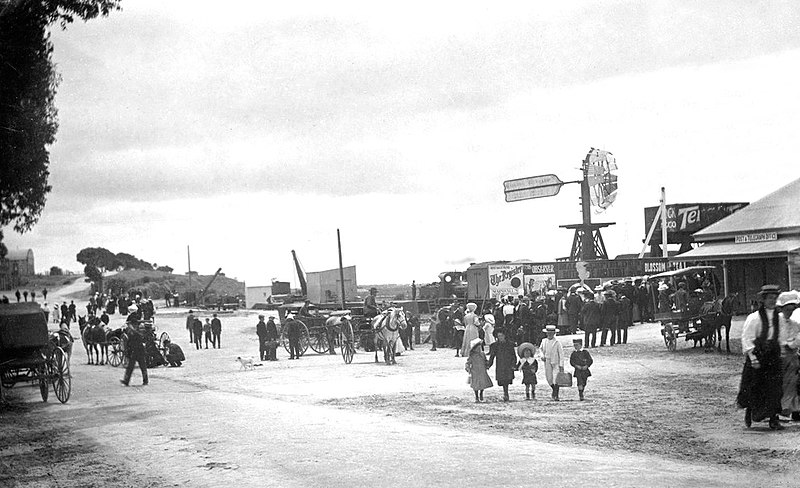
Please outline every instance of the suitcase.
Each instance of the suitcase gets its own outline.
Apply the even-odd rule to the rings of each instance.
[[[567,372],[559,372],[556,376],[556,380],[555,382],[557,386],[562,387],[573,387],[572,380],[572,374]]]

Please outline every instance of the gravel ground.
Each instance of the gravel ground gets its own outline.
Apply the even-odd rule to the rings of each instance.
[[[562,389],[562,402],[552,402],[541,371],[536,401],[524,401],[524,387],[517,381],[512,387],[512,402],[503,403],[499,387],[486,390],[486,403],[476,404],[466,381],[463,358],[454,358],[452,350],[429,351],[427,345],[401,355],[396,366],[373,363],[373,355],[359,352],[350,366],[338,356],[309,354],[292,362],[281,349],[278,363],[265,363],[251,371],[239,371],[236,356],[258,356],[253,312],[223,315],[223,349],[198,351],[188,346],[184,312],[160,310],[156,324],[183,347],[188,360],[183,367],[152,369],[150,386],[120,386],[121,368],[86,365],[86,355],[78,341],[72,360],[73,394],[67,405],[40,402],[37,389],[15,387],[9,394],[10,404],[0,408],[0,486],[309,486],[373,486],[376,475],[396,486],[458,486],[493,483],[505,486],[528,486],[525,474],[536,470],[538,479],[558,486],[582,482],[615,486],[760,486],[765,468],[772,472],[771,486],[792,486],[798,470],[789,460],[798,454],[800,424],[788,423],[784,432],[771,432],[763,425],[747,430],[734,403],[741,366],[738,341],[733,341],[734,354],[708,353],[682,342],[675,353],[667,352],[654,323],[632,327],[628,345],[590,349],[595,360],[585,402],[578,401],[576,389]],[[492,458],[509,459],[508,468],[467,469],[464,460]],[[560,337],[569,349],[571,337]],[[732,335],[736,336],[741,323],[736,322]],[[141,380],[135,371],[132,385]],[[397,467],[386,473],[385,464]]]

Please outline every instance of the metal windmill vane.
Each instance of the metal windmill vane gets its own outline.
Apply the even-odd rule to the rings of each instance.
[[[616,199],[618,188],[618,179],[615,173],[618,168],[615,158],[611,152],[591,147],[581,165],[583,176],[581,180],[563,182],[557,175],[549,174],[504,181],[504,190],[506,202],[512,202],[558,195],[562,185],[576,183],[581,185],[581,195],[582,223],[565,225],[559,227],[576,230],[570,254],[570,260],[581,261],[609,258],[599,229],[615,224],[613,223],[591,223],[591,210],[593,206],[598,214],[611,206]]]

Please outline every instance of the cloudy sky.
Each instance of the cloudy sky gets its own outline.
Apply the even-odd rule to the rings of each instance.
[[[9,248],[33,247],[39,271],[57,265],[79,271],[74,255],[83,247],[100,246],[186,271],[186,246],[191,245],[192,268],[210,274],[217,268],[252,285],[294,277],[290,250],[295,249],[307,271],[337,267],[336,228],[341,228],[345,265],[357,265],[359,283],[430,282],[443,270],[465,268],[470,261],[528,258],[545,261],[568,255],[573,234],[557,226],[580,221],[577,185],[565,186],[557,197],[505,204],[503,180],[554,172],[564,180],[578,179],[580,162],[592,146],[612,151],[618,159],[620,189],[616,204],[593,220],[617,222],[603,234],[611,255],[639,251],[644,234],[643,207],[657,204],[661,185],[666,187],[668,202],[754,201],[800,175],[795,145],[800,128],[797,68],[800,64],[800,4],[793,1],[754,2],[632,1],[495,3],[357,3],[146,1],[123,1],[124,10],[106,18],[53,31],[54,54],[62,79],[57,98],[61,130],[51,150],[51,192],[41,222],[28,234],[6,233]]]

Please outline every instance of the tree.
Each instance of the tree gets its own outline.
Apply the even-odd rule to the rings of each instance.
[[[130,254],[126,253],[116,253],[116,261],[118,266],[127,269],[153,270],[153,266],[148,262],[140,259]]]
[[[56,266],[52,266],[50,269],[50,276],[62,276],[64,273],[62,269],[60,267]]]
[[[76,255],[76,260],[82,264],[94,266],[103,270],[110,270],[115,269],[120,265],[116,255],[107,249],[99,247],[97,248],[84,248]]]
[[[166,266],[159,266],[155,269],[158,271],[166,272],[171,274],[174,270],[172,267]]]
[[[58,126],[54,100],[58,79],[52,60],[53,47],[46,28],[57,21],[63,29],[77,18],[87,20],[106,15],[119,8],[119,0],[0,0],[0,97],[0,228],[11,225],[18,234],[28,231],[38,221],[51,188],[49,184],[49,147],[54,141]],[[0,230],[0,257],[4,257],[8,251],[2,243],[3,234]]]

